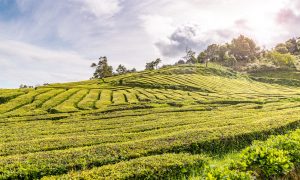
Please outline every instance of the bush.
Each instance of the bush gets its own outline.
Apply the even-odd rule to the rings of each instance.
[[[203,179],[210,180],[220,180],[224,179],[228,180],[232,179],[237,180],[249,180],[253,179],[251,172],[242,172],[235,170],[229,170],[228,168],[222,169],[217,168],[215,169],[209,169],[205,172],[204,177]]]
[[[281,176],[286,174],[293,169],[294,166],[289,156],[287,151],[281,150],[279,149],[262,146],[254,146],[247,148],[243,151],[241,155],[241,159],[237,164],[233,165],[237,169],[239,169],[243,171],[256,171],[257,174],[264,177]]]
[[[278,52],[274,51],[267,53],[267,58],[276,65],[280,67],[284,67],[295,68],[295,64],[294,64],[296,59],[295,56],[294,56],[290,54],[282,54]]]
[[[238,159],[230,164],[229,167],[219,168],[209,168],[205,171],[204,176],[208,180],[219,179],[273,179],[294,177],[298,177],[296,173],[298,172],[300,165],[300,129],[285,135],[273,136],[266,141],[257,141],[253,143],[250,147],[248,147],[241,152]]]

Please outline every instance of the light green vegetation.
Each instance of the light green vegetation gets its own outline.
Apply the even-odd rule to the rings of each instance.
[[[201,65],[186,65],[169,67],[154,71],[146,71],[107,78],[103,80],[94,80],[61,84],[55,84],[34,89],[18,90],[0,90],[3,101],[0,106],[0,179],[37,179],[41,178],[64,179],[135,179],[148,178],[152,179],[171,178],[202,178],[206,176],[212,178],[218,175],[217,168],[225,164],[229,167],[225,157],[233,157],[237,159],[240,150],[249,146],[255,140],[265,140],[271,135],[283,134],[298,128],[300,124],[299,114],[300,110],[300,87],[255,81],[248,75],[235,72],[218,65],[211,64],[207,69]],[[248,164],[245,171],[238,168],[225,170],[228,174],[236,172],[240,176],[249,177],[248,171],[252,170],[252,164]],[[278,176],[290,173],[292,169],[288,166],[285,171]],[[248,150],[241,152],[247,157]],[[299,164],[290,161],[295,167]],[[284,153],[277,156],[286,157]]]
[[[226,179],[230,176],[230,179],[299,179],[300,177],[299,171],[300,159],[300,133],[299,129],[284,135],[273,136],[266,141],[256,141],[250,146],[244,149],[238,153],[232,154],[221,160],[214,161],[206,168],[204,173],[197,176],[192,175],[191,179]]]
[[[98,101],[100,97],[100,92],[102,92],[98,89],[91,89],[87,95],[83,98],[83,100],[78,103],[78,108],[85,110],[94,109],[95,107],[96,100],[97,101]]]
[[[165,154],[163,155],[159,155],[140,158],[111,165],[107,165],[78,173],[79,172],[73,172],[67,175],[61,176],[46,177],[42,179],[54,180],[55,179],[74,179],[72,178],[81,179],[133,179],[177,179],[188,178],[190,175],[201,174],[205,167],[207,159],[203,157],[198,155],[178,154]]]
[[[68,99],[54,108],[52,109],[56,112],[75,112],[79,110],[77,107],[78,107],[78,103],[88,94],[89,90],[85,89],[83,89],[76,92],[76,93],[71,95]]]

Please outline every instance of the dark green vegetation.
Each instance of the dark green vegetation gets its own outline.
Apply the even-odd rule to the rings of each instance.
[[[299,165],[298,151],[299,147],[298,131],[285,136],[277,136],[297,129],[300,124],[299,114],[300,110],[300,87],[286,83],[274,83],[267,74],[246,75],[218,65],[210,63],[208,67],[204,65],[186,65],[172,66],[153,71],[129,73],[103,79],[61,84],[53,84],[35,89],[9,90],[0,90],[0,179],[71,179],[139,179],[143,178],[156,179],[174,179],[183,178],[208,179],[232,177],[243,178],[293,177]],[[281,75],[273,77],[298,81],[296,76],[285,76],[286,71],[278,71]],[[276,136],[266,143],[256,143],[250,146],[254,140],[267,140],[272,135]],[[235,164],[227,163],[227,156],[237,159]],[[256,80],[264,78],[263,82]],[[299,73],[294,69],[293,74]],[[265,158],[260,154],[266,154]],[[242,157],[237,156],[241,153]]]

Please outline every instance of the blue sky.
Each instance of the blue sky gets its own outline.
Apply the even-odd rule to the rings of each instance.
[[[120,63],[130,68],[135,67],[141,71],[144,67],[145,63],[158,57],[162,58],[165,64],[173,63],[182,57],[187,46],[198,52],[211,43],[223,43],[240,34],[244,34],[253,38],[261,46],[271,47],[277,43],[300,34],[300,4],[298,0],[191,0],[55,0],[0,0],[0,88],[17,87],[22,84],[36,85],[46,83],[75,81],[88,79],[92,74],[93,69],[89,67],[91,63],[96,61],[99,56],[107,56],[110,64],[115,67]]]

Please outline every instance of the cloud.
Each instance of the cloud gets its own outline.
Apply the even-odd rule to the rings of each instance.
[[[90,59],[96,59],[100,56],[108,56],[110,64],[116,67],[120,63],[132,68],[143,69],[146,62],[157,57],[162,57],[164,63],[173,63],[178,58],[182,56],[187,46],[198,52],[211,43],[223,43],[240,34],[244,34],[256,40],[261,45],[265,45],[269,48],[276,44],[300,33],[299,23],[300,9],[300,0],[243,0],[188,0],[184,1],[164,0],[157,1],[153,0],[41,0],[17,0],[13,1],[5,0],[0,0],[0,8],[4,9],[0,14],[0,88],[6,77],[10,82],[35,84],[41,82],[79,80],[89,77],[91,70],[89,69]],[[1,2],[15,2],[17,3],[3,3]],[[4,6],[9,4],[9,8]]]
[[[292,9],[283,9],[278,12],[277,19],[276,19],[279,24],[286,25],[294,25],[298,23],[300,23],[300,14],[298,17]]]
[[[0,46],[0,70],[1,74],[0,79],[0,84],[13,84],[16,88],[19,84],[24,83],[34,85],[39,83],[40,84],[47,82],[63,82],[80,80],[88,79],[92,71],[89,67],[89,63],[92,63],[87,58],[81,57],[78,53],[71,51],[67,51],[51,50],[39,47],[21,42],[15,41],[1,41]]]
[[[233,32],[228,30],[221,29],[219,30],[201,31],[201,28],[197,25],[185,25],[183,26],[178,28],[169,36],[167,40],[163,40],[156,42],[156,46],[159,50],[163,56],[170,57],[177,57],[183,53],[188,48],[190,48],[197,51],[204,50],[209,44],[213,43],[217,43],[224,42],[233,36]]]
[[[119,12],[120,10],[121,9],[119,0],[100,0],[102,1],[96,0],[76,0],[78,3],[83,5],[82,10],[83,11],[86,13],[90,13],[94,15],[99,18],[99,17],[103,18],[103,16],[111,16]]]
[[[104,34],[108,35],[115,26],[114,16],[122,10],[121,0],[69,0],[59,1],[41,0],[37,1],[33,0],[17,0],[18,8],[21,13],[19,17],[7,22],[6,21],[7,28],[0,30],[0,34],[7,34],[6,30],[9,28],[13,30],[15,40],[24,41],[31,43],[43,45],[55,45],[68,46],[68,48],[75,48],[79,50],[81,47],[85,47],[89,45],[88,43],[94,41],[98,41]]]
[[[251,30],[251,27],[249,27],[248,22],[246,19],[240,19],[236,20],[234,24],[235,24],[235,26],[239,29],[247,30]]]
[[[282,31],[280,40],[283,41],[287,40],[289,38],[295,37],[299,37],[300,35],[300,2],[297,0],[289,0],[287,4],[278,11],[275,20],[276,24],[280,27],[281,27],[281,31]]]

